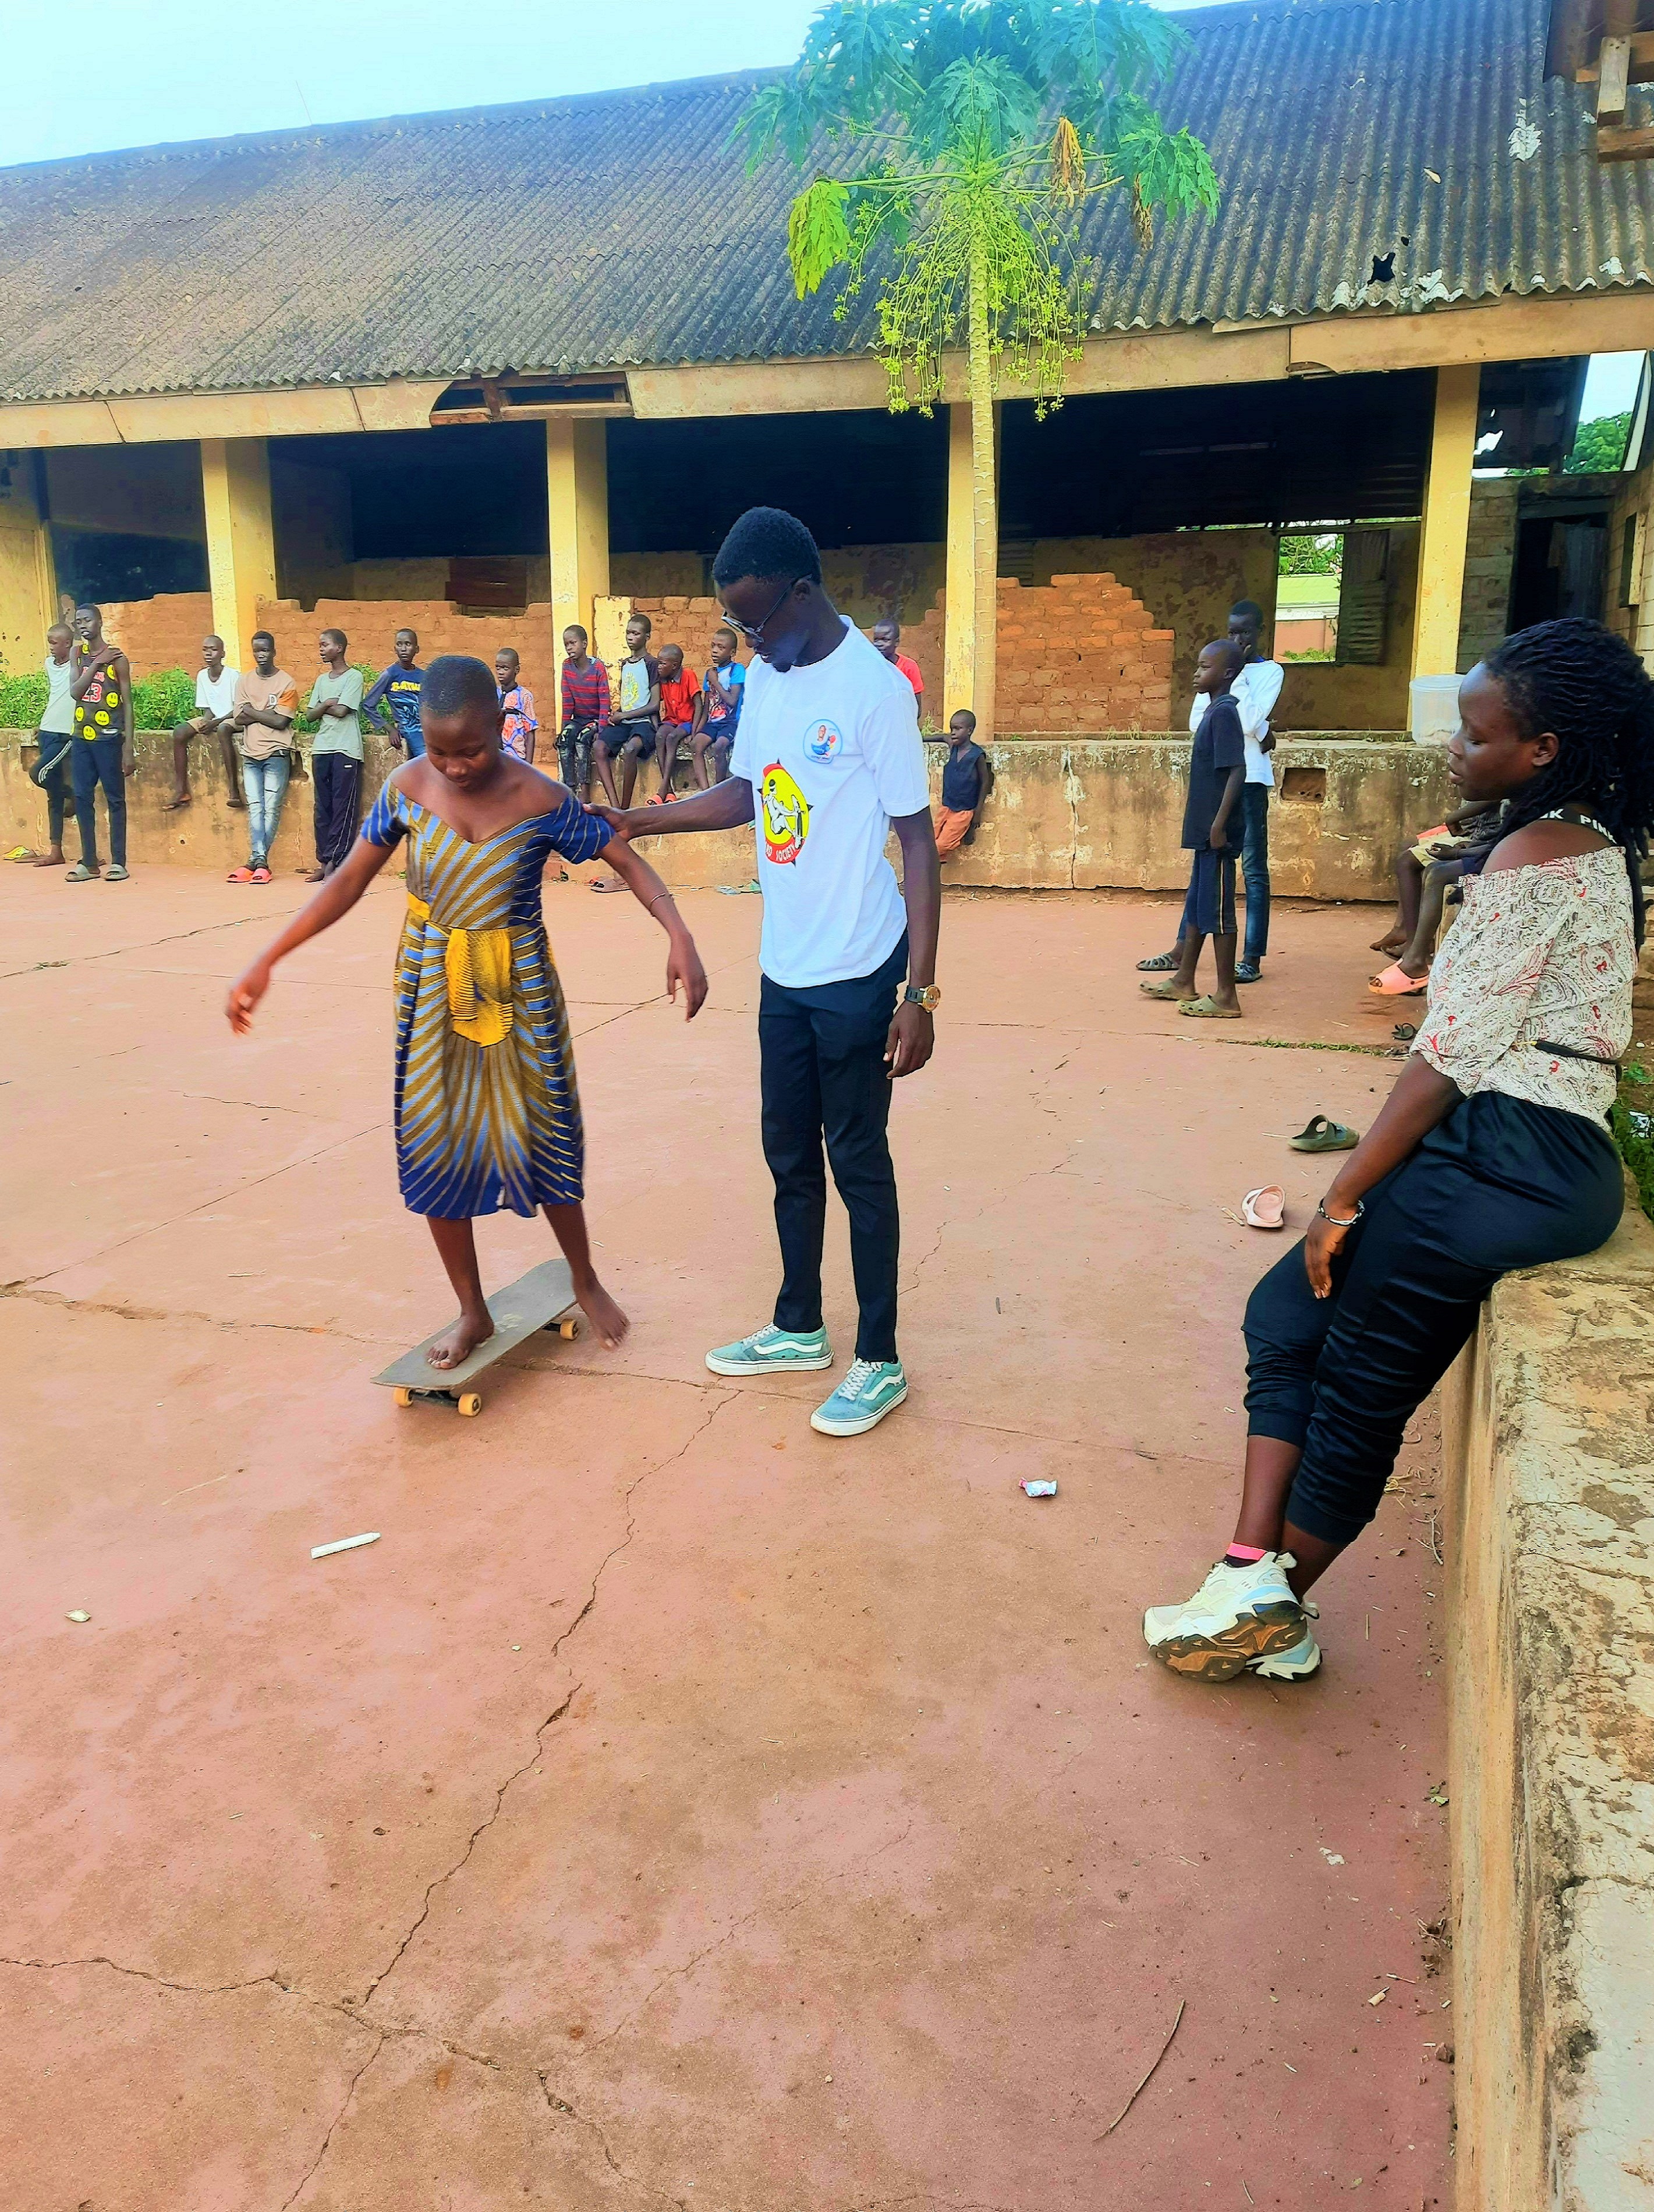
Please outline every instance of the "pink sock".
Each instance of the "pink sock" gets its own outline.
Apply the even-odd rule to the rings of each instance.
[[[1225,1553],[1224,1564],[1234,1566],[1238,1566],[1256,1563],[1268,1555],[1267,1547],[1256,1547],[1231,1543]]]

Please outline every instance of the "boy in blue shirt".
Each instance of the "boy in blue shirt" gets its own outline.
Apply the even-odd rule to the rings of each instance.
[[[1227,637],[1206,645],[1198,660],[1195,689],[1208,701],[1193,738],[1182,843],[1193,857],[1177,972],[1166,981],[1140,985],[1146,995],[1179,1001],[1179,1013],[1200,1018],[1240,1018],[1242,1012],[1236,988],[1237,924],[1235,892],[1239,839],[1229,834],[1231,817],[1238,827],[1246,760],[1243,722],[1231,687],[1246,663],[1240,645]],[[1213,994],[1197,996],[1195,979],[1200,952],[1207,934],[1213,940],[1218,983]]]
[[[415,664],[420,643],[416,632],[410,628],[399,629],[393,641],[394,661],[375,681],[362,702],[362,714],[370,714],[382,704],[388,707],[391,720],[388,734],[392,746],[405,747],[409,758],[423,757],[425,749],[420,720],[420,695],[424,672]]]
[[[739,722],[746,671],[736,659],[737,641],[733,630],[721,627],[714,633],[709,646],[711,662],[705,673],[702,689],[707,709],[703,726],[692,738],[693,774],[696,787],[704,790],[726,775]],[[712,755],[713,769],[708,774],[708,754]]]

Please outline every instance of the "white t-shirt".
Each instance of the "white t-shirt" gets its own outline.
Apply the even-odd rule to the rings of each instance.
[[[1231,692],[1241,719],[1245,754],[1245,782],[1273,787],[1274,781],[1270,756],[1262,750],[1262,740],[1268,734],[1270,714],[1279,697],[1285,677],[1281,665],[1270,659],[1248,663],[1231,684]],[[1198,693],[1190,711],[1190,732],[1196,728],[1207,701]]]
[[[204,668],[198,672],[195,689],[195,704],[198,711],[209,711],[221,718],[228,717],[233,710],[240,672],[226,665],[215,681]]]
[[[906,678],[847,622],[843,642],[821,661],[779,674],[759,657],[751,662],[729,772],[753,785],[758,876],[764,902],[760,959],[763,973],[782,987],[801,989],[873,974],[894,952],[907,924],[902,893],[885,852],[891,818],[927,810],[930,796],[914,693]]]
[[[72,658],[59,664],[49,655],[43,665],[48,682],[48,700],[38,727],[42,732],[61,734],[71,733],[74,727],[74,704],[70,690],[73,671]]]

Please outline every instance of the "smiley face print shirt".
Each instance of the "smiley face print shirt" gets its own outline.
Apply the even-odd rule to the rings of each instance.
[[[768,976],[785,988],[805,988],[871,974],[891,956],[906,927],[903,896],[885,852],[891,820],[928,807],[928,783],[913,690],[905,678],[848,623],[842,643],[822,661],[780,674],[757,658],[750,664],[730,772],[753,786],[758,881],[764,898],[760,966]]]

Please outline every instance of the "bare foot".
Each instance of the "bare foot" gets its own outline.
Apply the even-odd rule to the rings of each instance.
[[[1392,929],[1379,939],[1373,942],[1371,948],[1377,952],[1394,954],[1402,951],[1409,940],[1407,933],[1398,929]]]
[[[477,1346],[495,1333],[491,1317],[484,1308],[478,1315],[462,1315],[453,1326],[436,1339],[427,1351],[428,1364],[439,1370],[448,1370],[462,1363]]]
[[[629,1329],[629,1319],[593,1275],[586,1285],[575,1285],[575,1297],[587,1319],[607,1348],[617,1348]]]
[[[162,811],[176,811],[192,803],[192,793],[185,792],[180,794],[176,794],[163,804]]]
[[[237,795],[232,793],[227,796],[227,805],[230,809],[237,811],[246,811],[246,802],[245,797]]]
[[[31,864],[37,867],[61,867],[66,865],[65,857],[61,848],[53,848],[46,855],[36,855]]]
[[[319,866],[312,870],[301,872],[302,880],[308,883],[316,884],[325,880],[328,872],[325,867]]]

